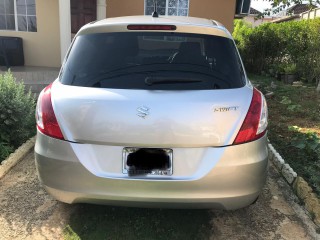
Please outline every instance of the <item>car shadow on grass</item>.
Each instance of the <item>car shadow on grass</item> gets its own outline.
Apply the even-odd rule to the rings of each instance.
[[[133,239],[137,239],[141,240],[146,239],[193,239],[207,239],[211,236],[210,214],[210,210],[187,210],[165,209],[128,208],[124,207],[115,207],[83,204],[79,204],[73,213],[70,218],[69,224],[64,231],[64,239],[124,239],[128,240]]]

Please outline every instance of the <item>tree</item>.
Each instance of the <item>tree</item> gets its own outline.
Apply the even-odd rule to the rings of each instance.
[[[272,9],[265,9],[264,15],[269,15],[272,13],[277,13],[283,10],[292,5],[297,4],[301,4],[307,2],[309,3],[310,9],[314,8],[318,5],[320,4],[320,0],[305,0],[307,1],[301,0],[265,0],[263,1],[270,2],[272,6]],[[254,0],[256,1],[258,0]]]

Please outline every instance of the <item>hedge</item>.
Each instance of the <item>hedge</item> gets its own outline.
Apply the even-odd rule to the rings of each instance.
[[[0,162],[6,158],[12,151],[18,147],[29,138],[35,134],[35,99],[31,96],[31,92],[25,93],[25,89],[23,83],[17,83],[14,78],[10,71],[0,75]]]
[[[249,24],[241,20],[235,20],[235,24],[233,36],[238,47],[246,68],[250,72],[259,74],[263,71],[268,73],[279,72],[285,72],[286,69],[297,74],[301,78],[309,82],[316,81],[318,82],[320,78],[320,19],[285,22],[276,24],[274,23],[266,23],[254,28]]]

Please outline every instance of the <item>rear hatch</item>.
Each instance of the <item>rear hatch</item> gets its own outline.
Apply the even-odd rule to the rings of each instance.
[[[127,146],[172,147],[226,146],[232,143],[240,127],[249,107],[252,96],[252,88],[246,86],[246,79],[242,65],[233,41],[226,37],[212,35],[180,33],[180,32],[127,31],[115,33],[97,33],[77,36],[60,74],[60,82],[56,82],[53,86],[52,93],[53,105],[59,124],[66,139],[73,142]]]
[[[106,145],[148,147],[191,147],[222,146],[232,144],[235,137],[244,119],[250,104],[252,96],[252,89],[246,87],[237,89],[221,90],[181,91],[156,91],[112,89],[77,87],[55,83],[52,92],[53,104],[57,118],[65,139],[74,142]]]

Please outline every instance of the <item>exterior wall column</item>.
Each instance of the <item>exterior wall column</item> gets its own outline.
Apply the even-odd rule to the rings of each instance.
[[[97,20],[101,20],[106,18],[106,9],[107,5],[106,4],[106,0],[97,0]]]
[[[71,7],[70,0],[59,0],[59,12],[60,32],[60,43],[61,59],[61,63],[63,63],[64,58],[66,54],[71,43]]]

